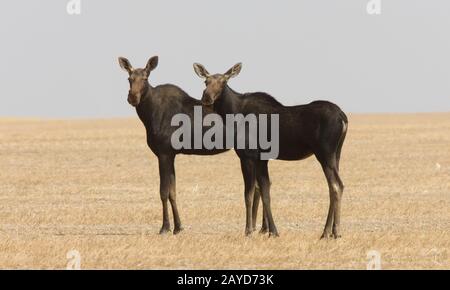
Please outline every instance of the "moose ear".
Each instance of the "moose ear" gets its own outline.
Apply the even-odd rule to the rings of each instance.
[[[224,74],[227,79],[233,78],[233,77],[237,76],[240,72],[242,68],[242,63],[238,63],[231,68]]]
[[[145,69],[147,73],[148,74],[157,67],[158,63],[158,56],[155,56],[151,57],[148,61],[146,66]]]
[[[193,66],[195,71],[198,76],[202,78],[206,78],[210,75],[208,71],[206,70],[204,66],[198,63],[194,63]]]
[[[133,69],[133,68],[128,59],[123,57],[119,57],[118,60],[121,68],[126,71],[130,74],[132,73]]]

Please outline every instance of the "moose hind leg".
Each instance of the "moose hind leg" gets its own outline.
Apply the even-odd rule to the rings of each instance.
[[[339,176],[338,170],[334,168],[334,174],[336,182],[333,184],[334,188],[334,190],[336,193],[336,200],[334,204],[334,208],[333,213],[334,211],[333,230],[333,234],[334,238],[339,238],[341,237],[340,232],[340,224],[341,206],[342,198],[344,187],[344,186]]]
[[[334,237],[333,230],[334,226],[335,211],[337,208],[336,202],[337,203],[339,198],[340,198],[339,194],[339,190],[338,181],[335,174],[336,169],[335,166],[336,162],[321,162],[325,176],[327,180],[329,191],[330,203],[327,218],[324,229],[321,239],[326,239]]]
[[[339,175],[339,167],[341,151],[346,135],[347,131],[348,123],[345,117],[345,120],[342,120],[342,130],[336,150],[335,158],[335,162],[336,166],[333,169],[334,176],[335,182],[333,185],[335,189],[337,197],[334,206],[334,211],[333,232],[333,236],[338,239],[340,236],[339,230],[340,224],[341,205],[343,192],[344,190],[344,185]]]
[[[334,215],[334,207],[333,202],[331,196],[331,192],[330,194],[330,201],[328,213],[324,229],[322,234],[321,239],[328,239],[332,237],[332,227]]]

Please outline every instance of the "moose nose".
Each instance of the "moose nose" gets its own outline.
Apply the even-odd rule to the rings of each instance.
[[[201,101],[203,105],[208,106],[212,105],[213,103],[213,102],[210,96],[205,92],[204,91],[202,97]]]
[[[135,107],[139,104],[140,97],[138,96],[134,96],[131,94],[129,94],[127,100],[129,104]]]

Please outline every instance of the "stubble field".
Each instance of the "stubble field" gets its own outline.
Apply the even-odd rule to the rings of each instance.
[[[269,238],[256,233],[250,238],[244,237],[244,206],[243,185],[238,158],[231,152],[207,157],[179,155],[176,160],[178,205],[185,230],[180,235],[158,235],[162,220],[157,159],[146,146],[144,129],[138,119],[84,120],[46,120],[0,119],[0,268],[67,268],[67,252],[77,249],[81,258],[81,268],[126,269],[130,268],[171,269],[197,268],[216,269],[240,268],[245,269],[329,269],[342,268],[367,269],[369,251],[378,251],[383,269],[414,268],[450,268],[450,114],[375,115],[350,115],[348,132],[341,159],[341,176],[346,186],[342,206],[342,238],[338,240],[319,241],[325,221],[329,201],[325,178],[315,158],[294,162],[270,161],[273,216],[280,232],[280,238]]]

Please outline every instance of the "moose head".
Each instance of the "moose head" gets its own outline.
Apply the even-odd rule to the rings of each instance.
[[[139,105],[139,104],[145,96],[150,86],[148,80],[151,71],[157,67],[158,63],[158,56],[154,56],[149,59],[145,68],[138,68],[134,69],[127,58],[119,57],[119,63],[121,68],[127,72],[128,72],[129,76],[128,80],[129,80],[130,87],[128,95],[128,99],[129,104],[135,107]]]

